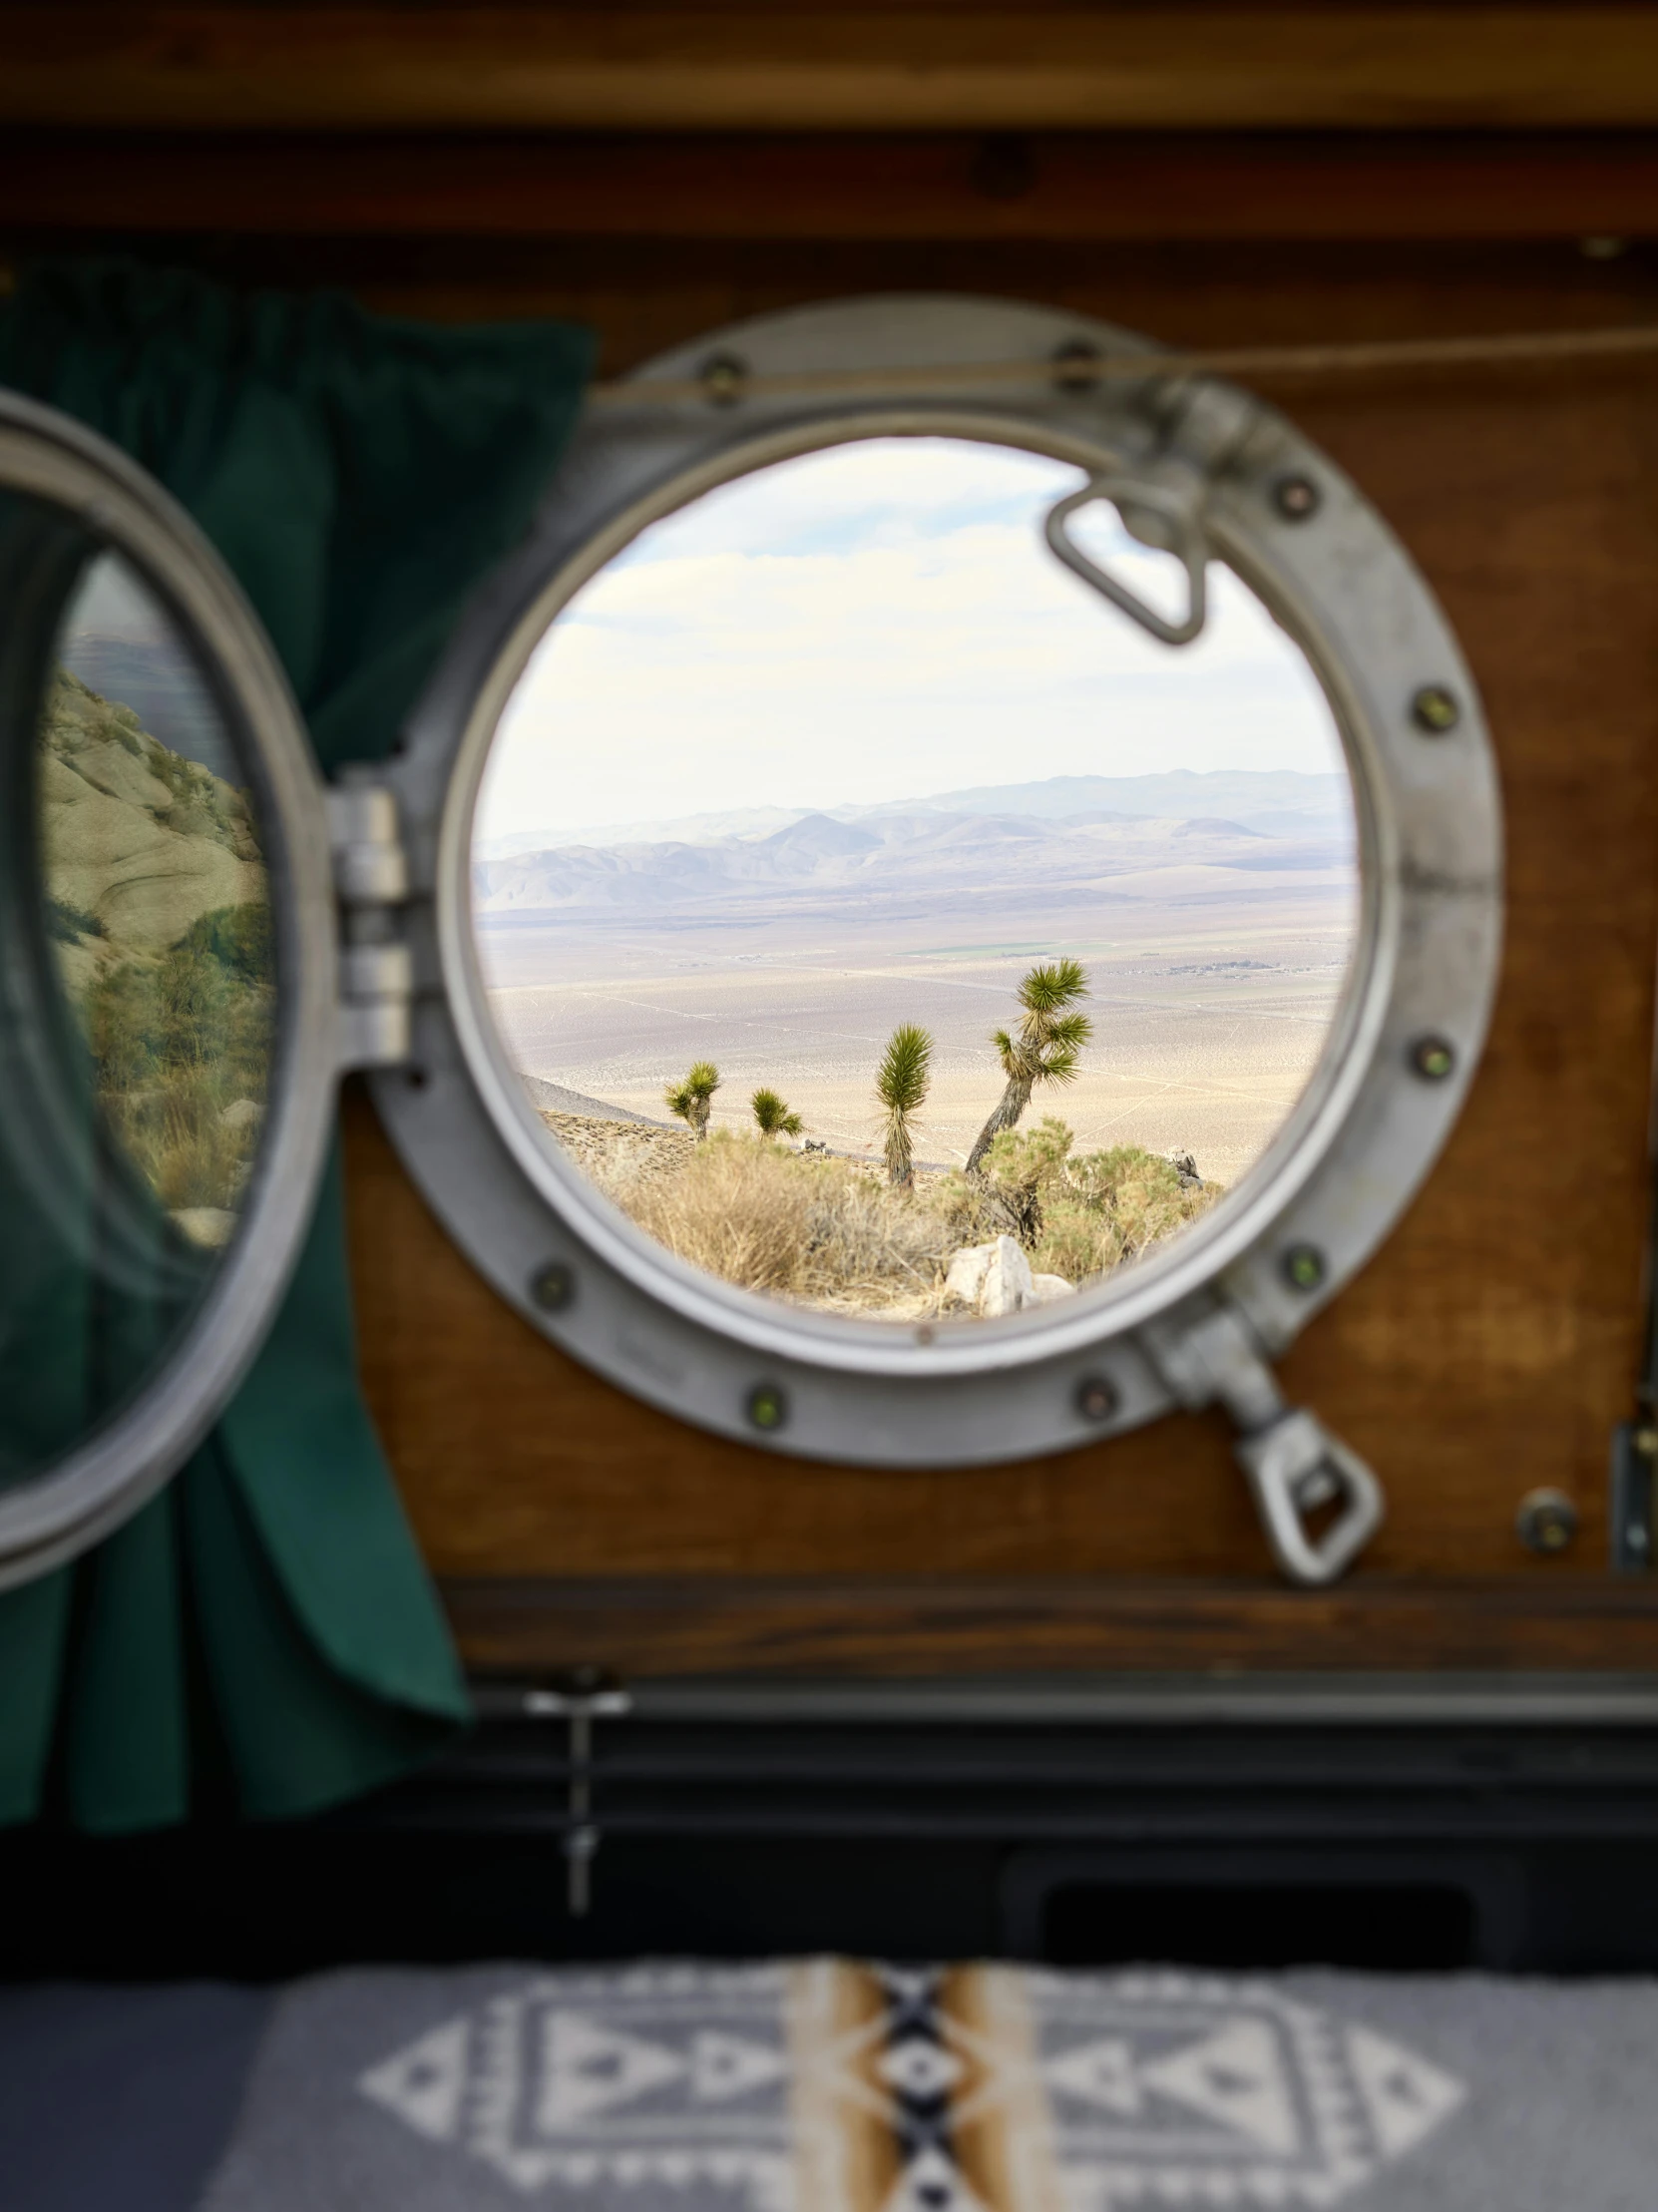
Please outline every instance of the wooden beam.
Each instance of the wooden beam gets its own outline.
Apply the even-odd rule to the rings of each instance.
[[[1431,140],[1003,138],[458,140],[269,138],[177,140],[14,134],[0,146],[0,222],[40,232],[890,240],[1028,239],[1052,241],[1544,239],[1658,234],[1658,140],[1619,137]]]
[[[0,121],[13,126],[158,130],[777,130],[1510,129],[1643,128],[1658,125],[1658,12],[1635,6],[1090,9],[952,6],[925,8],[694,8],[26,6],[0,9]]]
[[[533,1674],[590,1665],[639,1677],[753,1672],[844,1677],[1086,1671],[1482,1671],[1590,1669],[1649,1672],[1658,1667],[1658,1597],[1640,1583],[1572,1576],[1485,1583],[1391,1584],[1362,1576],[1329,1592],[1292,1591],[1280,1585],[1046,1577],[995,1581],[968,1577],[449,1580],[442,1591],[467,1664],[481,1673]]]

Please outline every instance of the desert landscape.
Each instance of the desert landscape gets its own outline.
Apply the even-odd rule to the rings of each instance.
[[[275,1014],[267,875],[247,794],[222,770],[233,767],[209,697],[189,659],[173,641],[80,633],[71,627],[43,709],[38,749],[38,818],[50,941],[59,975],[88,1049],[92,1086],[102,1117],[188,1247],[210,1253],[233,1233],[262,1124]]]
[[[991,1034],[1017,1014],[1016,991],[1033,964],[1067,958],[1081,966],[1088,1033],[1068,1082],[1036,1087],[1021,1131],[1062,1120],[1072,1160],[1117,1150],[1184,1163],[1210,1197],[1238,1182],[1305,1088],[1341,996],[1358,916],[1352,814],[1345,779],[1265,770],[1130,778],[1072,777],[929,796],[901,806],[802,812],[774,827],[681,823],[680,831],[481,857],[473,871],[477,942],[498,1027],[552,1132],[631,1212],[629,1175],[611,1172],[617,1158],[660,1163],[690,1141],[663,1102],[690,1062],[716,1065],[720,1085],[707,1102],[709,1133],[753,1137],[752,1092],[769,1086],[800,1118],[794,1142],[879,1169],[887,1120],[873,1084],[885,1043],[899,1024],[922,1024],[933,1042],[930,1081],[911,1132],[921,1178],[958,1176],[1005,1081]],[[1166,1230],[1203,1210],[1187,1203]]]
[[[689,1058],[712,1058],[722,1071],[712,1125],[746,1127],[748,1092],[765,1083],[784,1093],[812,1135],[874,1159],[881,1142],[871,1072],[897,1022],[923,1022],[938,1041],[932,1088],[918,1126],[918,1157],[960,1165],[1000,1089],[990,1030],[1005,1022],[1019,976],[1033,960],[1067,954],[1085,966],[1094,1034],[1061,1104],[1078,1142],[1191,1152],[1205,1179],[1232,1184],[1262,1149],[1304,1086],[1336,1008],[1352,947],[1357,895],[1349,797],[1338,778],[1239,772],[1158,779],[1066,778],[995,794],[952,794],[847,819],[816,812],[767,833],[560,848],[479,862],[474,877],[478,941],[493,1011],[518,1069],[586,1098],[661,1120],[663,1087]],[[1136,815],[1125,802],[1173,795],[1195,811]]]

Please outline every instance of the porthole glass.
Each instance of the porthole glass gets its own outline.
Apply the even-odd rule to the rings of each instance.
[[[32,1476],[128,1404],[165,1363],[209,1290],[242,1211],[267,1105],[275,1009],[268,880],[248,770],[186,636],[133,568],[50,507],[13,497],[0,510],[0,538],[8,568],[54,573],[63,611],[9,657],[7,751],[17,766],[5,864],[15,990],[7,1005],[6,1059],[30,1080],[10,1098],[1,1167],[7,1262],[0,1297],[0,1361],[6,1417],[0,1429],[0,1465],[11,1482]]]
[[[491,742],[471,829],[471,921],[489,1012],[549,1143],[661,1249],[740,1290],[850,1318],[915,1324],[978,1322],[1094,1294],[1234,1201],[1302,1097],[1330,1039],[1353,964],[1361,903],[1354,795],[1335,714],[1308,658],[1233,569],[1211,563],[1202,636],[1182,647],[1160,641],[1052,556],[1043,519],[1089,478],[1074,462],[988,440],[940,436],[851,440],[736,475],[641,529],[561,608],[514,685]],[[1169,620],[1187,586],[1177,560],[1131,536],[1115,506],[1100,501],[1074,517],[1074,542]]]

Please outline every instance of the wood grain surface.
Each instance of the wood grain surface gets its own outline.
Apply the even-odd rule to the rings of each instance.
[[[1242,1674],[1329,1673],[1650,1672],[1658,1668],[1658,1597],[1649,1584],[1564,1574],[1549,1578],[1413,1582],[1364,1577],[1327,1592],[1296,1592],[1267,1582],[1066,1577],[910,1577],[454,1579],[444,1586],[452,1618],[475,1670],[522,1677],[586,1668],[629,1677],[752,1674],[806,1678],[1092,1673],[1231,1677]]]
[[[476,1660],[551,1665],[590,1657],[629,1672],[786,1665],[864,1669],[1014,1665],[1644,1665],[1653,1659],[1651,1586],[1603,1576],[1609,1432],[1629,1414],[1638,1350],[1658,879],[1658,426],[1649,370],[1607,369],[1406,378],[1294,395],[1299,421],[1363,485],[1431,578],[1478,672],[1501,765],[1509,842],[1509,943],[1492,1038],[1465,1113],[1443,1160],[1387,1247],[1284,1361],[1284,1382],[1368,1456],[1387,1484],[1391,1520],[1347,1590],[1334,1597],[1277,1591],[1220,1421],[1179,1417],[1112,1444],[1003,1469],[920,1473],[810,1466],[711,1438],[637,1405],[569,1361],[500,1304],[442,1236],[359,1097],[348,1111],[351,1220],[366,1384],[416,1526]],[[1654,277],[1637,259],[1607,267],[1543,255],[1370,254],[1030,255],[963,247],[934,258],[936,280],[1058,299],[1184,343],[1615,321],[1653,312]],[[913,281],[916,257],[852,246],[797,266],[780,250],[703,248],[700,261],[643,247],[569,256],[524,278],[426,267],[375,293],[403,307],[577,312],[602,324],[610,366],[731,315],[798,298]],[[1518,1497],[1545,1482],[1574,1495],[1583,1531],[1564,1561],[1530,1558],[1512,1531]]]
[[[0,207],[54,233],[196,233],[204,228],[280,237],[525,238],[1213,240],[1570,239],[1658,234],[1658,144],[1649,136],[1267,136],[1022,135],[568,137],[166,137],[11,130],[0,141]]]
[[[496,129],[758,130],[1648,127],[1658,120],[1658,18],[1642,7],[1501,6],[1242,7],[818,7],[59,6],[0,8],[0,121],[15,126],[172,130]]]

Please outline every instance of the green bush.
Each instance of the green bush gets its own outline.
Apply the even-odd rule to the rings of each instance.
[[[966,1224],[982,1235],[1014,1233],[1029,1250],[1034,1268],[1078,1282],[1129,1261],[1205,1213],[1221,1193],[1217,1184],[1185,1185],[1170,1160],[1131,1144],[1076,1155],[1072,1130],[1056,1117],[1046,1116],[1036,1128],[1001,1131],[986,1156],[976,1212]],[[974,1187],[963,1178],[953,1178],[956,1203],[972,1208]]]
[[[49,896],[47,902],[47,923],[49,936],[56,942],[73,944],[88,936],[102,937],[106,934],[103,920],[91,911],[75,906],[72,902]]]

